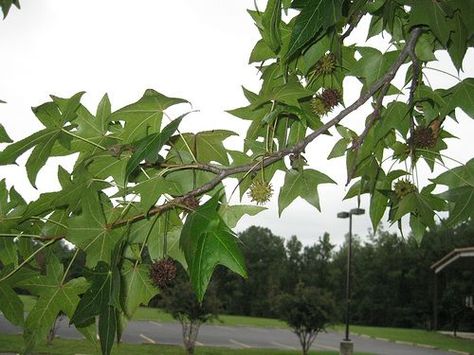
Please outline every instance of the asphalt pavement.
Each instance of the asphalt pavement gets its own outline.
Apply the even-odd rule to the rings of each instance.
[[[271,328],[237,327],[214,325],[202,325],[199,333],[197,346],[215,346],[233,348],[258,348],[295,350],[300,349],[297,337],[290,330]],[[128,325],[123,335],[123,341],[127,343],[141,343],[164,344],[182,345],[182,335],[180,323],[160,323],[153,321],[131,321]],[[354,351],[387,355],[432,355],[453,354],[444,351],[396,343],[354,335],[350,337],[354,343]],[[339,343],[343,337],[343,333],[331,332],[319,333],[311,349],[318,350],[326,350],[339,351]],[[68,325],[68,319],[63,319],[59,324],[57,335],[62,338],[81,339],[82,335],[76,331],[74,327]],[[21,328],[13,326],[0,316],[0,333],[17,334],[22,332]]]

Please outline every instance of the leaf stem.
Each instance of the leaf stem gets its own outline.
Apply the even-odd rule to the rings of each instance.
[[[76,249],[73,256],[66,269],[64,272],[62,279],[60,284],[63,285],[66,279],[67,275],[69,272],[70,268],[71,268],[73,263],[77,257],[80,249],[76,247]]]
[[[63,128],[62,131],[63,132],[77,139],[81,140],[98,148],[105,151],[108,149],[104,147],[103,146],[92,141],[88,139],[75,134]]]

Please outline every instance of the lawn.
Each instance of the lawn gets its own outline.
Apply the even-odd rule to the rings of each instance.
[[[95,346],[87,341],[74,340],[56,339],[52,346],[40,345],[35,349],[37,353],[42,355],[53,354],[67,355],[71,354],[100,354],[99,345]],[[168,355],[180,355],[185,353],[181,347],[175,346],[148,344],[139,345],[135,344],[122,344],[117,347],[115,344],[111,354],[118,355],[138,354],[143,355],[153,354]],[[293,351],[270,349],[235,349],[211,347],[196,347],[195,355],[225,355],[227,354],[234,355],[296,355],[301,353],[298,351]],[[13,352],[17,353],[21,351],[23,340],[20,335],[8,335],[0,334],[0,352]],[[327,355],[337,355],[337,352],[323,351],[319,352],[311,351],[310,354]]]
[[[443,350],[454,350],[463,352],[474,353],[474,341],[470,340],[457,338],[435,332],[417,329],[390,328],[380,327],[357,326],[353,325],[350,329],[353,334],[362,334],[374,337],[388,339],[392,341],[400,341],[421,344],[430,345]],[[342,332],[344,327],[342,325],[334,327],[335,329]]]

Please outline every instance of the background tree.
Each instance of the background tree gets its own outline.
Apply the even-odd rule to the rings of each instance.
[[[335,305],[331,294],[325,291],[322,291],[314,287],[306,287],[301,283],[297,285],[294,294],[284,294],[280,297],[277,305],[278,309],[279,318],[286,322],[292,330],[298,336],[302,349],[303,355],[308,354],[310,348],[317,336],[319,332],[323,331],[328,324],[334,320]]]
[[[130,318],[141,303],[147,303],[156,292],[146,276],[152,261],[173,258],[185,265],[198,299],[202,300],[217,265],[222,265],[244,277],[247,273],[237,237],[231,230],[243,214],[255,214],[263,209],[258,206],[231,205],[223,183],[237,177],[240,198],[247,193],[255,204],[265,204],[275,191],[271,182],[277,171],[284,175],[284,183],[277,195],[280,214],[299,196],[319,210],[320,204],[317,185],[335,182],[328,176],[309,164],[303,154],[310,143],[329,133],[339,138],[328,158],[346,157],[348,198],[368,194],[374,231],[388,208],[388,220],[401,226],[407,220],[415,238],[420,242],[428,230],[436,229],[437,212],[447,212],[446,224],[452,227],[472,218],[474,185],[472,181],[474,159],[449,169],[442,153],[451,135],[444,129],[445,121],[456,123],[457,108],[474,117],[474,78],[461,79],[453,86],[431,87],[432,70],[427,64],[437,61],[434,50],[446,50],[456,69],[461,71],[466,50],[474,44],[473,1],[457,0],[435,2],[428,0],[322,0],[310,1],[269,0],[264,10],[249,11],[261,35],[250,57],[250,63],[258,63],[262,84],[259,92],[243,91],[250,104],[228,112],[250,122],[241,150],[227,149],[223,142],[235,133],[219,129],[194,133],[180,132],[179,126],[189,113],[183,108],[187,100],[166,96],[150,88],[136,102],[114,111],[106,94],[92,114],[81,102],[83,91],[68,98],[52,96],[50,101],[33,108],[33,113],[45,128],[14,143],[0,126],[0,143],[9,143],[0,153],[0,165],[14,164],[23,153],[30,152],[25,167],[30,183],[35,186],[38,173],[51,157],[68,156],[75,161],[72,171],[58,168],[59,191],[42,193],[37,200],[27,203],[15,189],[0,188],[1,256],[0,289],[11,302],[0,304],[0,309],[13,324],[24,326],[26,352],[31,352],[38,341],[44,339],[59,312],[64,312],[81,332],[92,339],[96,318],[103,353],[110,354],[113,339],[120,339],[122,313]],[[382,33],[390,42],[386,51],[367,46],[349,45],[347,39],[365,15],[372,17],[368,37]],[[55,259],[48,260],[45,274],[40,272],[35,257],[63,238],[77,247],[67,267]],[[357,111],[367,102],[374,109],[369,116],[361,118],[364,129],[357,132],[341,124],[348,115]],[[349,76],[359,80],[362,87],[359,97],[352,103],[344,102],[344,82]],[[24,320],[23,305],[13,288],[25,289],[39,296],[37,303]],[[85,253],[84,276],[70,278],[70,267],[81,251]],[[428,179],[417,179],[419,163],[427,164],[432,172]],[[5,14],[15,1],[7,0],[0,3]],[[442,166],[446,171],[435,177],[434,165]]]
[[[289,288],[285,285],[287,266],[287,259],[284,239],[275,235],[267,228],[252,226],[239,235],[248,272],[248,279],[243,279],[223,268],[217,272],[216,283],[219,298],[223,304],[223,310],[231,314],[235,314],[270,317],[275,316],[272,305],[282,289]]]
[[[196,295],[188,278],[182,268],[180,268],[176,279],[173,285],[162,290],[159,297],[158,305],[171,314],[173,318],[179,321],[182,327],[183,342],[185,349],[188,354],[193,354],[200,327],[203,324],[214,318],[217,318],[220,308],[220,303],[216,295],[214,288],[210,287],[202,303],[198,302]]]

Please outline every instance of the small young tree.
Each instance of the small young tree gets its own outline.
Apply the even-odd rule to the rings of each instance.
[[[320,331],[324,330],[334,317],[335,311],[335,306],[333,299],[329,293],[313,287],[306,287],[302,284],[298,284],[294,294],[285,294],[281,296],[278,302],[278,313],[280,318],[288,324],[294,333],[298,336],[302,349],[303,355],[308,354],[309,349]]]
[[[194,354],[194,350],[200,326],[210,320],[217,317],[220,307],[220,303],[213,287],[209,288],[202,303],[199,303],[196,295],[193,290],[192,285],[187,278],[183,270],[179,271],[175,284],[170,287],[164,289],[161,293],[161,300],[160,305],[176,319],[181,323],[182,328],[183,342],[185,349],[188,354]]]

